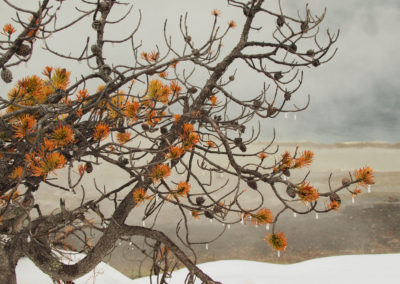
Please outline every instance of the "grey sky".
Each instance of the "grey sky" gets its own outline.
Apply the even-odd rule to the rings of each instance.
[[[271,133],[270,126],[277,127],[278,140],[311,140],[330,143],[352,140],[384,140],[392,142],[400,142],[400,102],[399,98],[400,86],[400,39],[397,35],[400,27],[400,2],[396,0],[353,0],[345,1],[323,0],[308,1],[313,14],[318,14],[327,6],[327,14],[324,26],[332,31],[341,30],[341,35],[336,45],[339,49],[335,58],[326,65],[305,71],[304,85],[293,100],[300,105],[309,93],[311,97],[311,104],[308,110],[297,114],[297,121],[290,115],[286,120],[283,115],[274,121],[269,121],[263,124],[263,138],[268,138]],[[214,7],[223,11],[219,21],[223,27],[232,18],[240,25],[226,40],[225,45],[227,49],[236,41],[243,17],[241,11],[227,7],[225,0],[172,0],[168,1],[148,0],[133,1],[134,11],[128,21],[109,30],[109,37],[116,39],[120,35],[127,35],[136,24],[139,8],[141,9],[143,18],[140,30],[134,37],[137,42],[142,39],[144,48],[152,49],[157,42],[162,50],[164,44],[160,42],[164,19],[168,19],[169,34],[174,38],[178,46],[181,40],[177,30],[180,14],[189,11],[189,28],[196,43],[200,43],[209,29],[209,24],[212,20],[210,12]],[[85,63],[69,65],[52,56],[44,57],[37,44],[34,57],[27,67],[21,66],[13,69],[16,80],[28,73],[40,72],[45,65],[64,66],[73,71],[85,72],[86,68]],[[89,28],[85,28],[81,25],[62,37],[55,37],[48,42],[61,49],[66,47],[76,54],[82,46],[87,36],[94,40],[94,32]],[[247,99],[259,94],[262,84],[249,84],[251,80],[243,70],[238,70],[238,79],[235,83],[235,95]],[[131,57],[128,48],[108,45],[107,51],[108,58],[112,64],[128,63]],[[282,2],[288,13],[295,16],[297,8],[303,13],[305,1],[286,0]],[[10,11],[2,1],[0,7],[0,25],[9,22]],[[265,27],[258,35],[268,41],[268,26],[272,21],[261,22]],[[37,1],[15,0],[15,4],[33,5]],[[10,88],[1,81],[0,89],[3,94]],[[64,6],[71,6],[80,1],[67,0]],[[74,15],[63,15],[58,18],[60,22]],[[200,78],[206,74],[197,74]],[[270,0],[266,3],[275,3]]]

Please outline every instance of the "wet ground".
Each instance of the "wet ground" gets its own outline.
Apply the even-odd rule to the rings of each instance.
[[[272,250],[263,239],[270,232],[264,227],[256,228],[249,224],[242,225],[238,224],[230,226],[220,238],[214,242],[208,244],[208,250],[204,244],[194,246],[199,263],[225,259],[241,259],[281,263],[291,263],[306,260],[312,258],[336,255],[355,254],[400,253],[400,176],[398,172],[376,173],[378,181],[371,193],[364,192],[358,197],[353,204],[349,195],[343,197],[342,208],[337,212],[332,212],[325,214],[319,214],[318,219],[312,214],[294,217],[292,213],[288,212],[281,216],[277,230],[285,233],[289,244],[286,251],[278,258],[277,253]],[[108,260],[109,264],[131,277],[137,277],[140,273],[138,269],[141,258],[136,249],[131,251],[128,242],[123,242],[114,251]],[[211,223],[207,220],[195,220],[191,228],[193,240],[211,239],[223,230],[223,226],[215,222]],[[158,227],[174,239],[175,233],[175,222],[163,223]],[[147,263],[143,263],[140,274],[144,275],[148,273]]]

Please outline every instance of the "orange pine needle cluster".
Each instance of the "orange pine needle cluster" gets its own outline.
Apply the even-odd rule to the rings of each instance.
[[[180,146],[176,146],[172,145],[168,150],[168,154],[165,156],[169,159],[174,160],[179,158],[184,152],[183,148]]]
[[[215,142],[208,140],[207,142],[207,146],[210,148],[215,148],[216,146]]]
[[[146,190],[145,192],[144,188],[138,188],[134,190],[132,194],[133,196],[133,200],[136,204],[136,208],[138,206],[146,200],[152,198],[147,195],[146,194]]]
[[[313,160],[314,154],[312,151],[308,150],[306,150],[297,158],[295,159],[294,163],[293,168],[300,168],[305,166],[309,166],[312,164]]]
[[[180,136],[183,142],[183,146],[184,150],[189,150],[193,148],[200,140],[199,136],[198,134],[194,132],[194,128],[193,124],[187,123],[185,123],[183,127],[183,132]]]
[[[153,178],[153,182],[156,183],[160,181],[162,179],[166,178],[170,175],[171,171],[170,167],[168,165],[164,164],[159,164],[152,168],[151,178]]]
[[[153,51],[149,54],[148,52],[142,52],[141,54],[141,58],[149,62],[156,62],[158,59],[160,55],[159,56],[159,52]]]
[[[53,142],[56,147],[63,147],[70,143],[74,143],[74,133],[70,126],[68,125],[61,125],[56,129],[54,130],[50,136],[50,141]]]
[[[333,210],[338,211],[340,207],[341,203],[335,200],[334,200],[330,202],[330,208]]]
[[[34,131],[34,128],[36,124],[36,119],[31,115],[27,114],[22,116],[17,119],[17,123],[13,125],[14,131],[15,133],[13,137],[18,139],[19,141],[23,139],[28,135]]]
[[[290,168],[292,164],[293,160],[293,159],[289,151],[285,151],[282,155],[282,158],[280,168],[282,170]]]
[[[263,162],[264,159],[268,157],[268,155],[266,153],[262,152],[258,154],[258,156]]]
[[[86,101],[89,97],[89,93],[88,93],[87,89],[82,89],[84,90],[79,90],[77,96],[77,100],[78,102],[82,102]]]
[[[371,185],[375,183],[374,180],[373,171],[371,167],[367,166],[365,167],[354,171],[354,173],[355,179],[358,181],[359,185],[364,186]]]
[[[199,212],[194,210],[190,212],[192,213],[191,214],[193,218],[198,219],[199,219]]]
[[[283,251],[286,249],[287,245],[287,240],[285,236],[282,232],[276,232],[278,233],[273,233],[266,236],[265,239],[269,244],[272,248],[278,251]]]
[[[268,209],[264,208],[260,208],[255,214],[250,214],[250,218],[251,224],[256,225],[265,225],[269,223],[272,223],[274,219],[273,216],[272,212]]]
[[[66,88],[70,83],[70,76],[71,72],[68,71],[64,68],[55,68],[54,71],[56,71],[52,74],[51,79],[51,80],[56,88],[60,89],[65,90]]]
[[[190,190],[191,186],[188,182],[182,181],[180,182],[179,182],[175,191],[174,190],[174,195],[177,196],[183,197],[187,196]]]
[[[129,141],[131,137],[131,133],[127,132],[117,132],[117,141],[118,143],[123,144],[127,143]]]
[[[7,23],[9,24],[5,24],[3,27],[3,32],[8,35],[10,35],[16,32],[16,29],[11,25],[13,24]]]
[[[211,16],[212,15],[216,17],[220,16],[221,15],[221,11],[217,9],[213,9],[211,12]]]
[[[236,22],[233,20],[231,20],[231,22],[230,20],[228,24],[229,28],[236,28],[237,26]]]
[[[43,75],[49,78],[51,78],[51,73],[52,75],[53,68],[49,66],[46,66],[44,70],[42,72]]]
[[[9,178],[14,179],[18,179],[22,178],[23,172],[23,168],[22,166],[18,166],[16,167],[15,167],[13,171],[9,176]]]
[[[168,74],[165,70],[164,72],[159,73],[158,75],[159,77],[164,79],[167,78]]]
[[[64,167],[66,163],[66,160],[64,156],[58,152],[46,153],[48,151],[43,147],[39,153],[35,152],[28,155],[26,155],[28,166],[32,172],[34,176],[43,176],[44,181],[48,174]]]
[[[162,104],[167,104],[169,101],[169,97],[172,93],[170,88],[168,85],[164,85],[160,80],[155,79],[151,81],[150,80],[148,87],[148,91],[146,97],[146,99],[151,100],[155,100],[153,101],[164,103]]]
[[[174,122],[176,125],[179,121],[181,117],[181,115],[179,114],[175,114],[174,117]]]
[[[297,194],[302,201],[307,202],[311,202],[316,200],[320,197],[319,196],[317,189],[316,189],[307,182],[301,182],[303,183],[299,186],[297,186]]]
[[[171,91],[174,95],[178,95],[181,91],[182,90],[181,86],[179,86],[178,82],[176,80],[172,80],[169,85],[169,87]]]
[[[86,170],[87,167],[86,164],[80,164],[78,167],[78,171],[80,176],[82,176]]]
[[[97,124],[94,130],[93,138],[96,140],[100,140],[101,141],[105,139],[106,139],[110,132],[109,126],[103,123],[98,123],[100,124]]]
[[[209,98],[212,106],[215,106],[217,104],[218,100],[216,96],[214,95]]]
[[[124,107],[123,113],[129,118],[134,121],[137,119],[137,115],[139,108],[140,107],[138,102],[134,100],[130,101],[132,102],[127,102]]]

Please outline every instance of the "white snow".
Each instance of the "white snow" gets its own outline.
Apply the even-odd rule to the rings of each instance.
[[[400,254],[382,254],[380,255],[356,255],[338,256],[315,259],[294,264],[283,265],[241,260],[227,260],[205,263],[198,266],[214,279],[225,284],[303,284],[343,284],[352,283],[374,284],[378,283],[393,284],[400,284]],[[78,284],[87,284],[91,283],[102,284],[149,284],[149,278],[143,278],[131,280],[106,264],[100,263],[94,271],[75,281]],[[29,259],[25,258],[19,261],[17,268],[17,284],[24,284],[39,283],[52,284],[50,278],[42,273]],[[175,272],[168,284],[183,284],[188,270],[183,269]],[[197,280],[196,284],[202,282]]]

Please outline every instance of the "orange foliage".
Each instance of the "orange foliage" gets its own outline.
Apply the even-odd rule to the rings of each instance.
[[[106,139],[110,132],[109,126],[103,123],[98,123],[100,124],[97,124],[94,130],[93,138],[96,140],[100,140],[101,141],[105,139]]]
[[[128,132],[117,132],[117,142],[121,144],[125,144],[126,143],[130,140],[131,136],[132,135]]]
[[[22,166],[18,166],[16,167],[15,167],[13,171],[9,176],[9,178],[14,179],[18,179],[22,178],[23,171],[23,167]]]
[[[171,170],[169,166],[165,164],[158,164],[157,166],[153,167],[151,175],[152,178],[154,183],[159,182],[160,180],[169,176],[171,172]]]
[[[43,176],[44,181],[48,174],[64,167],[66,163],[66,160],[64,156],[58,152],[48,153],[47,149],[43,145],[42,148],[39,152],[35,152],[26,155],[27,163],[34,176]]]
[[[265,225],[269,223],[272,223],[274,219],[273,216],[272,212],[268,209],[264,208],[260,208],[255,214],[250,214],[251,225],[252,224],[259,226],[257,225]]]
[[[297,194],[302,201],[307,202],[311,202],[317,200],[319,197],[319,195],[316,189],[307,182],[301,182],[303,183],[299,186],[297,186],[297,190],[298,190]]]
[[[51,142],[53,142],[56,147],[63,147],[68,144],[74,142],[74,133],[69,125],[61,125],[56,129],[54,130],[50,136],[51,138]]]
[[[166,154],[166,157],[172,160],[177,159],[181,156],[184,152],[183,148],[180,146],[176,146],[172,145],[168,150],[168,154]]]
[[[5,24],[3,27],[3,32],[8,35],[10,35],[16,32],[16,29],[11,25],[13,24],[7,23],[9,24]]]
[[[265,239],[269,244],[272,248],[278,251],[283,251],[286,249],[287,245],[287,240],[285,236],[282,232],[276,232],[278,233],[274,233],[267,235]]]
[[[136,204],[136,207],[140,205],[141,203],[150,198],[147,194],[146,196],[146,190],[145,192],[144,188],[138,188],[134,190],[132,194],[133,196],[133,200]]]
[[[374,181],[373,170],[368,166],[365,167],[354,171],[354,175],[356,179],[361,186],[364,186],[371,185],[375,183]]]
[[[314,154],[312,151],[308,150],[306,150],[297,158],[295,159],[294,163],[293,168],[300,168],[306,166],[310,166],[313,161]]]
[[[28,114],[27,114],[18,118],[16,124],[13,125],[14,131],[15,133],[13,137],[18,139],[19,141],[25,138],[29,134],[34,132],[34,128],[36,124],[36,119],[32,116]]]

